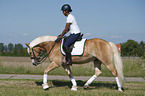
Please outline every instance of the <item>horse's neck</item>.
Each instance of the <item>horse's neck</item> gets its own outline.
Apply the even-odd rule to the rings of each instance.
[[[50,41],[48,42],[44,42],[41,44],[41,48],[42,48],[47,52],[49,52],[55,43],[56,42]]]

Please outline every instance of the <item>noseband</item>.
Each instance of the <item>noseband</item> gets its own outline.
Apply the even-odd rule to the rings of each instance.
[[[36,66],[38,65],[45,61],[48,55],[46,51],[43,51],[40,53],[32,48],[31,47],[32,52],[30,52],[30,56],[33,52],[33,57],[29,57],[32,59],[34,59],[35,63],[32,64]],[[39,57],[36,56],[34,52],[39,53]]]

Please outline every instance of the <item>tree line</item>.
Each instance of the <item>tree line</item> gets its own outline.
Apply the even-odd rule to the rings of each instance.
[[[133,40],[128,40],[127,42],[123,43],[121,43],[121,55],[124,56],[134,56],[141,57],[145,57],[145,42],[143,41],[139,42],[139,43]]]
[[[27,52],[27,49],[23,47],[23,45],[19,43],[18,44],[14,44],[10,43],[8,45],[4,45],[4,43],[0,43],[0,56],[29,56]]]
[[[139,42],[139,43],[133,40],[128,40],[128,41],[124,43],[120,43],[121,45],[121,56],[134,56],[141,57],[145,57],[145,42],[143,41]],[[22,44],[18,43],[19,44],[15,44],[9,43],[8,45],[4,45],[4,43],[0,43],[0,56],[29,56],[27,52],[27,48],[24,48]]]

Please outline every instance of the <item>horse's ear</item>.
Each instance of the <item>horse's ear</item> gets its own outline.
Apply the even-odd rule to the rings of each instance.
[[[24,44],[29,48],[30,48],[29,44],[27,43]]]

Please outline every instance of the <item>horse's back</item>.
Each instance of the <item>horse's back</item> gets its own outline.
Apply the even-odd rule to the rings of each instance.
[[[88,39],[86,42],[85,46],[85,50],[87,53],[92,55],[97,58],[101,60],[103,60],[103,58],[109,58],[104,60],[106,61],[103,62],[107,62],[109,61],[107,60],[112,61],[111,58],[112,60],[113,53],[112,49],[109,43],[109,42],[106,41],[102,39],[98,38],[94,38],[92,39]]]
[[[108,42],[102,39],[98,38],[93,38],[91,39],[87,39],[88,42],[92,42],[99,43],[108,43]]]
[[[106,48],[109,49],[107,48],[111,48],[110,44],[108,44],[110,43],[102,39],[98,38],[94,38],[92,39],[88,39],[86,42],[85,47],[88,47],[90,49],[91,48],[92,49],[96,48],[94,49],[102,50]]]

